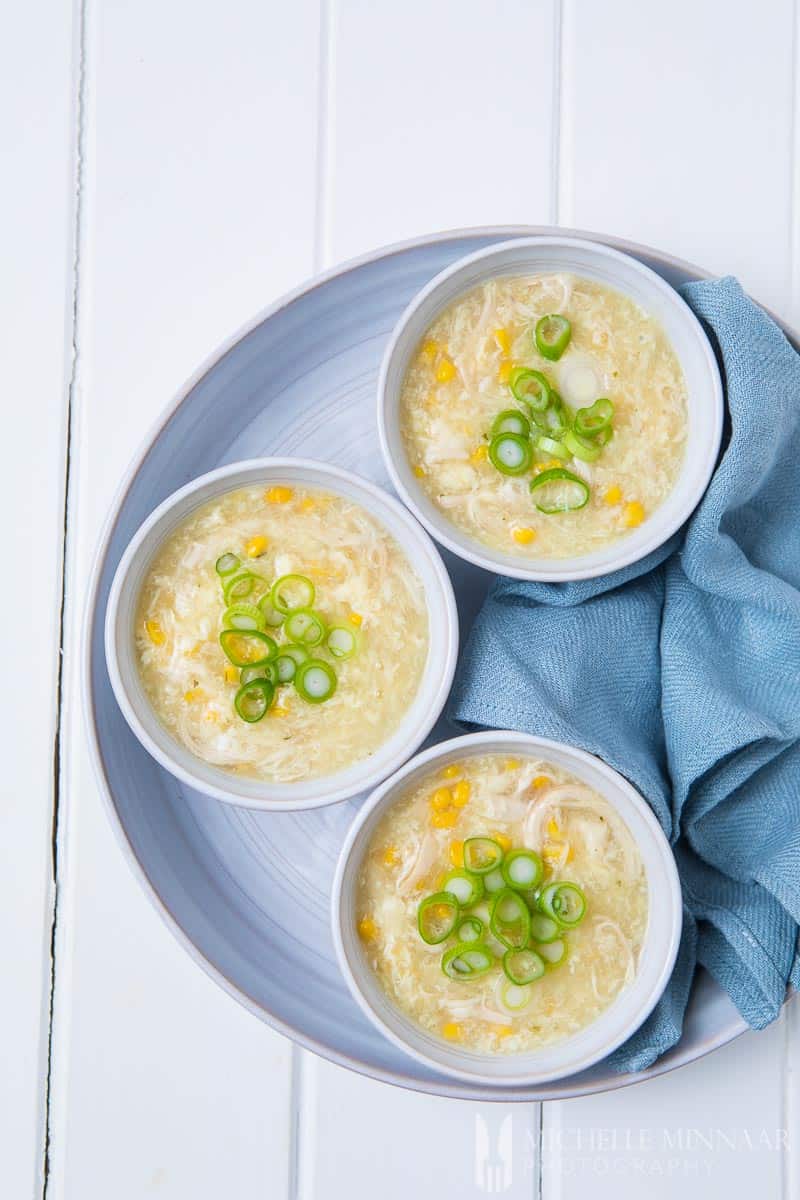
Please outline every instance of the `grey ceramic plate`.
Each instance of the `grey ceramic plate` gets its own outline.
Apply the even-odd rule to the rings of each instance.
[[[118,561],[139,523],[170,493],[199,474],[235,460],[274,453],[329,460],[386,485],[375,429],[375,389],[380,358],[390,330],[415,291],[457,257],[509,237],[558,232],[549,228],[495,227],[442,234],[384,249],[329,272],[270,307],[203,366],[169,408],[133,464],[117,498],[98,552],[88,611],[85,642],[85,699],[92,752],[112,823],[141,883],[183,946],[208,973],[257,1016],[310,1049],[338,1063],[401,1086],[448,1096],[488,1099],[562,1098],[621,1086],[687,1063],[736,1037],[746,1027],[725,994],[704,973],[697,978],[681,1043],[646,1073],[620,1076],[601,1064],[580,1075],[533,1090],[500,1090],[451,1081],[423,1068],[383,1038],[359,1012],[338,972],[329,931],[328,898],[336,857],[358,802],[297,814],[261,814],[215,802],[182,786],[151,759],[127,728],[111,691],[103,655],[103,626],[109,586]],[[465,635],[484,594],[490,576],[449,557]],[[603,238],[641,259],[674,284],[704,273],[645,247]],[[453,732],[440,726],[436,738]]]

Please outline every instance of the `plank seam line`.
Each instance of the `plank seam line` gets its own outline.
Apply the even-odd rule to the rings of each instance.
[[[551,141],[551,168],[550,209],[551,223],[559,226],[561,218],[561,163],[563,80],[563,0],[555,0],[553,42],[553,63]]]
[[[290,1059],[290,1086],[289,1133],[288,1194],[289,1200],[298,1200],[300,1193],[300,1164],[302,1111],[303,1093],[301,1049],[296,1043],[292,1041]]]
[[[333,65],[332,24],[332,0],[319,0],[319,24],[317,116],[316,143],[316,164],[315,179],[316,197],[313,236],[313,269],[317,273],[328,263],[331,251],[330,240],[330,169],[332,130],[331,109],[332,105],[331,92]]]
[[[81,0],[77,6],[78,28],[77,44],[78,64],[75,97],[75,128],[73,177],[74,199],[73,238],[71,273],[71,305],[69,311],[70,345],[70,368],[67,382],[63,502],[62,550],[58,628],[58,651],[55,694],[56,719],[53,742],[53,805],[51,823],[51,879],[53,890],[49,951],[50,967],[45,1089],[43,1123],[42,1195],[45,1200],[49,1193],[51,1158],[51,1114],[53,1083],[55,993],[57,973],[56,951],[59,907],[59,860],[58,845],[61,791],[62,741],[66,615],[67,553],[73,418],[78,377],[79,347],[78,323],[80,302],[80,286],[82,262],[86,95],[87,89],[86,56],[86,20],[87,0]]]

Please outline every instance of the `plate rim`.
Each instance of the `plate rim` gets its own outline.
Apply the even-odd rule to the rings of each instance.
[[[565,1099],[617,1090],[676,1070],[735,1040],[750,1028],[741,1016],[722,1032],[706,1039],[693,1057],[674,1061],[671,1053],[643,1071],[621,1073],[610,1082],[570,1083],[570,1078],[539,1088],[511,1088],[471,1085],[448,1080],[417,1079],[409,1073],[372,1066],[314,1038],[272,1014],[207,959],[163,901],[136,854],[119,817],[103,763],[94,713],[95,701],[92,684],[92,632],[96,618],[100,580],[122,507],[145,459],[158,437],[201,379],[259,325],[320,286],[377,261],[436,244],[470,238],[507,239],[549,235],[574,236],[600,242],[635,256],[644,255],[664,266],[680,269],[701,280],[717,277],[711,271],[643,243],[598,232],[548,225],[508,225],[456,227],[393,242],[350,258],[306,279],[267,305],[223,339],[199,364],[152,422],[132,456],[113,497],[92,556],[79,642],[80,670],[80,699],[91,764],[107,817],[123,855],[146,895],[176,940],[203,971],[254,1016],[301,1047],[358,1074],[409,1090],[452,1099],[527,1103],[551,1099]],[[766,306],[760,305],[796,345],[800,335]]]

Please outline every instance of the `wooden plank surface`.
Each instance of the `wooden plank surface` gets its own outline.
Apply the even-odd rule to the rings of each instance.
[[[61,827],[50,1196],[55,1200],[91,1200],[108,1194],[109,1179],[118,1200],[145,1196],[247,1199],[263,1193],[277,1200],[289,1191],[291,1045],[245,1013],[195,967],[161,923],[123,861],[103,811],[84,748],[76,660],[88,569],[102,522],[121,474],[148,426],[197,362],[251,314],[311,271],[315,201],[318,23],[316,3],[304,0],[293,6],[294,20],[276,23],[274,9],[256,4],[145,3],[90,4],[87,10],[84,112],[86,147],[78,324],[79,378],[74,420],[68,566],[68,646]]]
[[[0,806],[0,940],[3,982],[0,1029],[0,1193],[22,1199],[41,1195],[44,1165],[51,963],[50,944],[54,889],[51,837],[54,796],[54,743],[56,723],[66,445],[66,414],[71,364],[73,191],[73,37],[71,5],[34,0],[14,11],[12,36],[4,36],[0,55],[0,141],[3,147],[3,186],[0,190],[0,259],[3,279],[2,316],[3,405],[6,453],[0,481],[0,506],[6,515],[4,538],[5,583],[0,599],[5,687],[0,698],[0,723],[4,740],[4,784]]]
[[[627,235],[740,277],[756,296],[798,319],[798,231],[792,207],[797,171],[796,14],[792,0],[765,0],[755,15],[744,4],[641,6],[630,0],[505,0],[492,8],[479,0],[371,4],[364,0],[298,0],[291,12],[252,0],[225,5],[87,0],[76,16],[53,0],[16,8],[0,75],[10,180],[0,201],[11,282],[6,315],[16,440],[36,454],[12,456],[1,486],[7,506],[22,511],[11,536],[12,555],[32,577],[39,640],[33,650],[12,644],[4,661],[20,684],[11,715],[19,769],[0,814],[0,905],[3,943],[18,978],[0,1035],[1,1194],[40,1197],[48,1046],[53,704],[42,721],[42,680],[55,696],[66,395],[71,380],[73,398],[58,857],[59,880],[47,1195],[60,1200],[118,1197],[332,1197],[363,1194],[459,1196],[491,1190],[555,1200],[674,1196],[796,1196],[800,1178],[780,1138],[800,1117],[800,1030],[796,1007],[777,1025],[664,1079],[610,1095],[541,1106],[469,1105],[405,1093],[362,1079],[298,1051],[248,1016],[199,972],[161,924],[123,862],[104,815],[83,744],[77,672],[79,633],[91,555],[118,479],[151,420],[208,351],[264,304],[313,270],[382,243],[438,228],[481,223],[552,221]],[[80,119],[83,151],[79,195],[70,170]],[[485,1176],[486,1155],[501,1162],[500,1177]],[[73,269],[75,202],[80,225]],[[82,78],[81,111],[71,102]]]

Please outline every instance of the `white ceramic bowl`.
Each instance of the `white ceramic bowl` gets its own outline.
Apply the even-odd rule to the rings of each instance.
[[[444,742],[416,756],[376,790],[358,814],[341,851],[332,891],[332,929],[339,964],[350,990],[365,1014],[389,1039],[425,1065],[470,1083],[530,1087],[577,1073],[606,1057],[636,1031],[657,1003],[670,976],[678,950],[682,925],[682,902],[678,874],[669,844],[649,806],[628,782],[596,757],[560,743],[519,733],[487,731]],[[446,1042],[421,1029],[389,999],[366,959],[356,927],[356,894],[361,863],[377,823],[391,805],[432,772],[472,755],[495,753],[541,757],[566,769],[601,794],[623,818],[638,846],[647,874],[649,910],[647,929],[635,979],[595,1022],[566,1040],[535,1052],[515,1055],[480,1054]]]
[[[119,563],[109,596],[105,629],[106,658],[112,687],[123,714],[137,738],[162,766],[188,785],[222,801],[254,809],[271,810],[314,808],[347,798],[373,787],[402,764],[422,743],[443,709],[452,681],[458,649],[458,621],[452,585],[438,551],[422,528],[397,501],[369,481],[345,470],[310,460],[274,457],[232,464],[203,475],[167,498],[140,527]],[[165,539],[195,508],[215,497],[244,486],[273,482],[306,485],[342,495],[362,505],[391,533],[416,569],[424,588],[429,624],[429,650],[424,672],[416,697],[396,731],[374,754],[333,775],[290,783],[276,783],[234,776],[199,759],[171,736],[156,715],[142,685],[136,660],[134,629],[138,597],[150,563]]]
[[[383,358],[378,389],[378,422],[381,445],[390,475],[400,496],[439,542],[470,563],[507,576],[554,582],[589,578],[612,572],[643,557],[666,541],[688,518],[701,499],[715,465],[720,443],[723,415],[723,389],[715,355],[699,321],[675,290],[651,269],[629,255],[602,244],[571,237],[539,236],[501,243],[464,257],[435,277],[406,308],[392,334]],[[409,465],[400,430],[400,399],[404,377],[421,339],[437,316],[458,298],[490,278],[564,271],[590,279],[626,294],[660,322],[682,366],[688,390],[688,436],[684,463],[673,490],[659,508],[636,529],[595,553],[570,558],[548,559],[502,553],[470,537],[447,519],[426,494]]]

